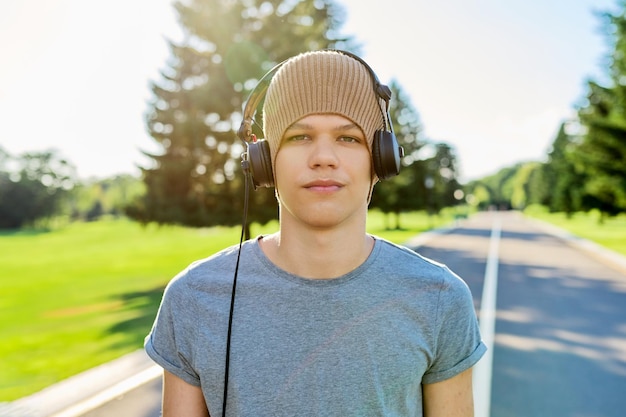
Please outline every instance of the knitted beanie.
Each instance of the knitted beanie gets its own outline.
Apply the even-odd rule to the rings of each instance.
[[[385,128],[381,103],[374,90],[374,80],[366,67],[354,58],[337,51],[316,51],[300,54],[286,61],[273,77],[268,88],[263,108],[263,122],[265,138],[269,144],[273,171],[275,174],[275,162],[283,134],[291,125],[306,116],[313,114],[334,114],[343,116],[355,123],[364,133],[371,154],[372,144],[376,130]],[[372,185],[378,180],[372,169]]]

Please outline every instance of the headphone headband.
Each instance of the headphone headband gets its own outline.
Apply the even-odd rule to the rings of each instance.
[[[245,142],[252,142],[252,124],[254,120],[253,117],[258,106],[264,97],[273,77],[280,68],[286,61],[286,60],[276,65],[261,78],[246,100],[243,112],[243,119],[237,134],[240,139]]]
[[[251,173],[252,180],[254,187],[274,187],[274,181],[269,144],[265,139],[257,140],[252,133],[252,125],[254,121],[254,116],[259,105],[264,98],[274,76],[278,71],[289,59],[276,65],[261,78],[248,97],[243,110],[243,119],[237,133],[238,137],[246,143],[247,150],[242,156],[242,166],[245,173]],[[371,149],[374,171],[379,179],[386,179],[398,174],[400,169],[400,161],[404,153],[402,147],[398,145],[393,129],[389,109],[389,104],[392,94],[389,87],[381,83],[374,71],[363,59],[347,51],[328,49],[323,51],[336,52],[347,56],[359,62],[368,72],[372,81],[374,91],[378,99],[384,101],[385,105],[384,110],[378,100],[379,107],[383,121],[384,129],[375,131]]]

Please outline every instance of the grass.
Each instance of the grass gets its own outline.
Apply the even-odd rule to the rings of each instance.
[[[592,211],[588,213],[578,212],[569,217],[564,213],[550,213],[545,208],[537,206],[530,206],[524,213],[528,216],[544,221],[559,227],[579,237],[587,239],[621,254],[626,255],[626,213],[616,216],[607,218],[600,222],[600,216],[598,212]]]
[[[221,227],[198,229],[170,226],[143,226],[127,220],[104,220],[91,223],[76,223],[50,231],[27,230],[0,234],[0,386],[0,401],[10,401],[35,392],[65,378],[140,348],[155,316],[165,285],[173,276],[192,262],[238,242],[240,231],[237,227],[229,228]],[[401,230],[387,230],[384,215],[372,211],[367,230],[395,242],[401,243],[425,230],[452,222],[453,211],[440,216],[428,216],[423,213],[408,213],[401,216]],[[263,227],[253,224],[252,234],[271,233],[278,228],[274,222]]]
[[[158,303],[165,282],[192,260],[208,255],[238,239],[237,231],[228,229],[188,229],[176,227],[145,227],[126,221],[103,221],[83,224],[76,223],[62,229],[40,234],[24,233],[6,234],[0,237],[0,336],[2,340],[0,347],[0,400],[10,400],[33,392],[61,379],[124,354],[141,343],[142,333],[149,324],[148,315]]]

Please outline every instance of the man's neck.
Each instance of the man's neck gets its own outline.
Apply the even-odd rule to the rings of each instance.
[[[316,230],[304,229],[293,230],[281,226],[281,231],[262,239],[261,247],[270,260],[279,267],[295,275],[312,279],[329,279],[341,276],[355,269],[365,261],[371,252],[375,240],[365,232],[365,225],[354,230],[345,230],[341,228],[336,228],[329,230]]]

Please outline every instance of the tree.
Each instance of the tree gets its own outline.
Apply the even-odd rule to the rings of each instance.
[[[458,177],[457,158],[453,148],[447,143],[441,142],[435,144],[435,155],[425,162],[427,169],[426,174],[430,181],[431,185],[427,191],[432,195],[428,197],[427,206],[428,210],[432,212],[439,212],[442,208],[456,205],[458,202],[454,195],[456,191],[462,188],[458,181]]]
[[[626,209],[626,118],[623,112],[621,93],[621,88],[605,88],[590,81],[589,86],[588,105],[579,111],[579,117],[587,129],[587,133],[583,136],[582,141],[577,147],[574,157],[580,172],[585,174],[585,192],[595,199],[594,207],[599,209],[606,214],[615,214]]]
[[[513,166],[500,169],[497,173],[469,183],[466,187],[467,193],[473,195],[476,199],[475,203],[481,208],[495,207],[499,209],[510,209],[514,190],[515,178],[524,163],[518,163]]]
[[[77,179],[75,167],[55,151],[51,150],[42,152],[28,152],[16,157],[12,157],[5,152],[1,152],[0,173],[0,229],[12,229],[19,228],[37,221],[57,214],[61,203],[68,192],[75,186]]]
[[[626,11],[622,3],[620,12],[603,14],[613,40],[613,49],[609,71],[610,81],[608,87],[594,81],[589,81],[586,104],[580,108],[578,113],[581,122],[586,128],[586,132],[576,150],[575,157],[579,170],[586,175],[585,190],[594,200],[592,204],[606,214],[615,214],[626,210],[626,45]]]
[[[419,151],[426,144],[419,139],[422,129],[419,115],[397,81],[393,80],[389,85],[392,92],[389,112],[395,135],[399,145],[403,147],[406,156],[402,159],[402,167],[399,175],[384,181],[384,183],[375,187],[370,207],[379,209],[386,214],[395,214],[396,221],[395,228],[401,229],[399,214],[403,211],[414,210],[425,207],[424,190],[419,188],[423,181],[423,162],[419,160]],[[389,228],[389,222],[387,217],[387,225]]]
[[[468,203],[469,204],[479,210],[485,210],[489,208],[491,204],[491,194],[489,188],[485,184],[480,181],[473,181],[465,186]]]
[[[534,173],[540,168],[540,162],[528,162],[523,164],[522,164],[511,182],[513,188],[512,191],[510,204],[513,209],[522,210],[530,203],[530,186],[531,182],[530,179]]]
[[[68,199],[68,210],[71,214],[72,219],[96,220],[103,215],[119,216],[124,214],[126,209],[135,201],[141,199],[145,193],[145,185],[140,179],[128,174],[123,174],[114,176],[107,178],[92,178],[81,182],[72,192]]]
[[[550,197],[550,189],[551,177],[548,173],[548,163],[537,162],[535,168],[529,173],[528,180],[528,187],[527,204],[532,205],[542,205],[547,207],[549,205]]]
[[[260,77],[276,64],[293,55],[306,50],[350,46],[350,40],[338,37],[337,30],[343,17],[340,9],[329,1],[311,0],[290,1],[282,0],[251,0],[243,2],[220,0],[191,0],[186,2],[179,1],[174,4],[186,37],[180,44],[169,42],[173,56],[160,81],[152,84],[153,99],[150,103],[146,118],[149,133],[161,148],[161,153],[145,153],[154,161],[152,167],[142,169],[147,194],[127,209],[129,215],[143,222],[176,223],[194,226],[235,225],[241,221],[244,181],[240,165],[240,156],[244,148],[235,133],[239,126],[243,101]],[[261,189],[251,195],[253,210],[250,215],[251,220],[263,223],[276,217],[277,205],[272,189]]]
[[[576,168],[575,159],[573,155],[577,152],[580,139],[576,135],[568,134],[567,129],[568,125],[576,125],[576,122],[571,121],[562,123],[556,136],[548,155],[548,159],[543,168],[542,176],[545,181],[548,188],[544,191],[547,195],[544,201],[551,211],[556,211],[563,212],[570,216],[577,211],[583,209],[583,199],[585,183],[585,175]]]

